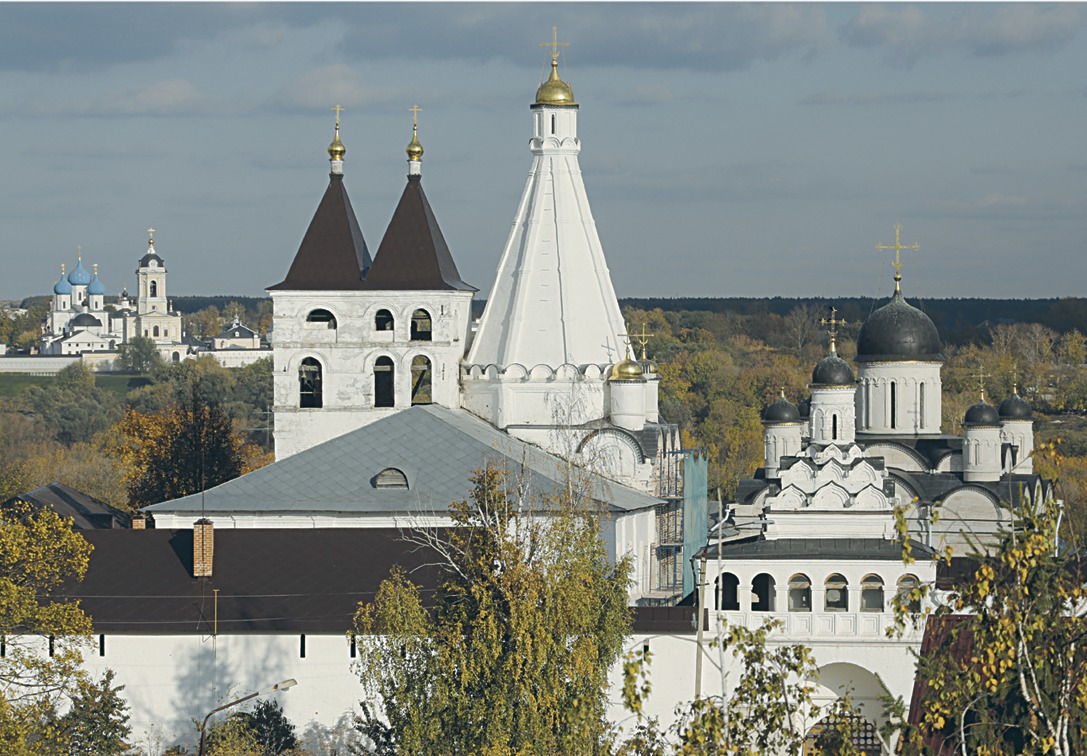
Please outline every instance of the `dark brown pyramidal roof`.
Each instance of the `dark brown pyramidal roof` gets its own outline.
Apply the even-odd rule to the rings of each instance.
[[[373,290],[452,290],[473,291],[477,289],[462,281],[444,238],[422,187],[420,175],[410,175],[405,189],[380,245],[371,270],[365,281],[365,288]]]
[[[308,228],[286,277],[281,283],[271,286],[268,290],[353,290],[362,288],[371,265],[371,258],[344,185],[342,174],[332,173],[326,191]]]

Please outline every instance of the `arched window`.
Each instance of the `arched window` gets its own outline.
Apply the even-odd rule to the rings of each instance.
[[[430,360],[426,356],[419,355],[413,358],[411,369],[411,405],[432,403],[432,372]]]
[[[180,362],[180,353],[176,351],[172,353],[172,361],[176,363]]]
[[[838,440],[838,417],[836,413],[832,415],[832,440]]]
[[[418,309],[413,312],[410,327],[410,339],[413,341],[432,341],[432,324],[430,315],[426,310]]]
[[[375,330],[380,331],[392,331],[394,328],[394,318],[390,311],[386,309],[380,309],[375,315]]]
[[[304,408],[319,408],[323,407],[322,388],[322,369],[320,363],[312,357],[302,359],[299,370],[299,381],[300,385],[299,396],[299,407]]]
[[[920,582],[917,577],[908,574],[901,577],[897,583],[897,590],[899,602],[911,613],[921,613]]]
[[[157,297],[157,292],[158,288],[157,285],[157,281],[151,281],[149,285],[149,297]]]
[[[374,407],[395,407],[394,375],[394,367],[392,359],[386,356],[376,358],[374,369]]]
[[[922,381],[919,385],[919,425],[921,429],[925,429],[925,385]]]
[[[861,586],[860,610],[864,612],[882,612],[884,609],[884,584],[882,579],[878,575],[871,574],[863,578]]]
[[[752,582],[752,587],[753,597],[751,611],[766,612],[771,612],[775,611],[775,582],[772,576],[763,573],[755,576]]]
[[[797,574],[790,578],[789,582],[788,603],[788,611],[793,612],[811,612],[811,581],[805,574]]]
[[[716,598],[717,596],[716,609],[724,611],[738,611],[740,608],[738,598],[738,592],[739,580],[737,576],[731,573],[723,573],[716,580],[717,585]]]
[[[160,333],[160,331],[159,326],[154,326],[153,329],[153,336],[155,337],[159,337]]]
[[[307,323],[323,323],[327,329],[337,329],[337,322],[335,317],[331,312],[326,309],[316,309],[307,313],[306,320]]]
[[[837,574],[832,574],[825,580],[825,611],[848,611],[848,584],[844,576]]]

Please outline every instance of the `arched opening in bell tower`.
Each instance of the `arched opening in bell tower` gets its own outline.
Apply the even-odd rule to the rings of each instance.
[[[413,358],[411,369],[412,386],[411,391],[411,405],[433,403],[431,362],[427,357],[420,355]]]
[[[380,408],[395,407],[395,398],[394,381],[395,373],[392,359],[386,356],[376,358],[374,368],[374,406]]]
[[[299,370],[299,407],[304,408],[319,408],[323,407],[322,382],[322,369],[320,364],[315,358],[307,357],[302,360]]]

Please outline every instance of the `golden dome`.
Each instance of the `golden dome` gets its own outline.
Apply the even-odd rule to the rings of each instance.
[[[413,135],[411,141],[407,147],[406,151],[409,161],[421,161],[424,151],[422,146],[417,137],[417,125],[413,125]]]
[[[644,372],[642,366],[637,362],[632,359],[628,358],[617,364],[613,368],[610,380],[627,380],[641,378]]]
[[[328,148],[328,152],[331,160],[338,161],[342,161],[346,152],[346,148],[340,138],[339,130],[340,126],[340,112],[344,109],[338,105],[331,110],[336,111],[336,115],[334,139]]]
[[[557,69],[557,59],[553,56],[551,73],[547,81],[540,85],[537,91],[535,104],[539,105],[566,106],[576,106],[571,86],[560,79]]]

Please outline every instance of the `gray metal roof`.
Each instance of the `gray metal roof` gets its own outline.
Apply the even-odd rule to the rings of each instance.
[[[723,543],[722,559],[756,559],[760,560],[785,559],[803,560],[818,559],[865,559],[902,561],[902,543],[883,539],[861,538],[799,538],[763,539],[759,537]],[[711,540],[697,555],[712,559],[717,558],[717,543]],[[911,546],[915,556],[929,556],[933,553],[931,549],[913,539]]]
[[[433,405],[417,405],[203,492],[145,508],[151,514],[184,512],[297,514],[308,513],[343,514],[445,512],[451,502],[467,499],[470,489],[469,476],[488,462],[517,474],[524,461],[526,484],[532,494],[548,496],[565,489],[562,459],[498,430],[465,411]],[[627,511],[654,507],[661,499],[596,476],[589,476],[594,498],[614,510]],[[389,467],[403,471],[409,483],[408,489],[375,488],[374,477]]]

